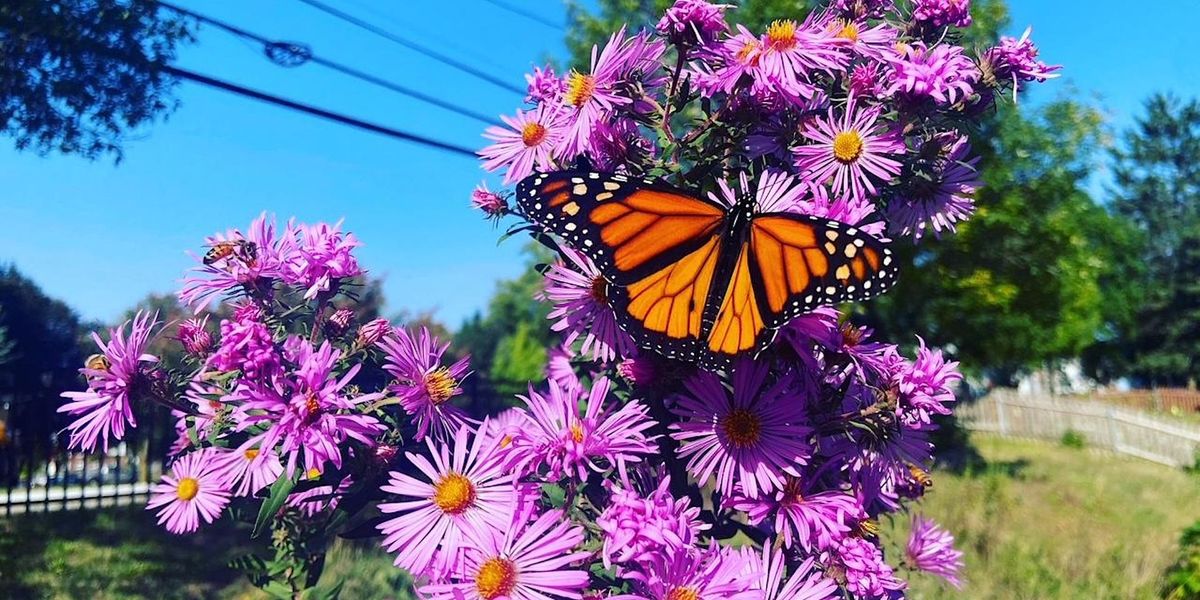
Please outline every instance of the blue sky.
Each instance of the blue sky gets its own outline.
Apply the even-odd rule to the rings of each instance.
[[[431,309],[451,327],[485,304],[497,280],[514,276],[521,269],[519,239],[496,246],[498,233],[468,207],[468,193],[484,176],[475,161],[341,126],[185,82],[177,92],[183,105],[174,115],[130,140],[123,164],[14,152],[7,140],[0,140],[0,263],[11,262],[87,318],[110,321],[148,292],[170,292],[191,261],[184,250],[201,251],[202,239],[213,232],[246,224],[262,211],[306,221],[342,219],[365,243],[359,259],[373,274],[384,277],[389,309]],[[1033,101],[1070,93],[1096,99],[1117,127],[1128,126],[1149,92],[1170,90],[1183,97],[1200,95],[1200,63],[1191,58],[1188,28],[1165,26],[1162,16],[1195,10],[1194,0],[1171,0],[1152,11],[1131,10],[1126,1],[1062,2],[1011,0],[1013,36],[1032,23],[1045,60],[1066,65],[1065,77],[1047,85]],[[307,42],[322,56],[409,85],[485,114],[510,113],[521,98],[351,27],[294,0],[177,0],[180,4],[273,38]],[[409,131],[471,147],[482,145],[480,124],[315,66],[281,70],[264,59],[258,49],[209,26],[199,33],[199,43],[183,50],[179,63],[186,68]],[[507,12],[483,0],[396,3],[379,0],[325,0],[331,4],[519,84],[523,73],[546,56],[564,54],[561,31]],[[511,0],[563,23],[563,7],[552,0]]]

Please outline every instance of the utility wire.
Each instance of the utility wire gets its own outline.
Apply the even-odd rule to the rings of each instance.
[[[185,69],[168,65],[157,67],[164,72],[186,80],[216,88],[278,106],[301,112],[353,127],[471,158],[477,158],[476,153],[470,149],[434,139],[362,120],[277,96],[211,77]]]
[[[527,91],[512,84],[406,38],[400,36],[340,10],[318,0],[298,0],[312,7],[421,54],[427,57],[469,74],[477,78],[522,96],[526,95]]]
[[[512,13],[537,22],[559,31],[563,31],[563,26],[535,13],[513,5],[503,0],[484,0],[488,3]]]
[[[303,44],[275,41],[220,20],[183,8],[162,0],[157,0],[158,5],[180,14],[194,18],[201,22],[214,26],[240,37],[254,41],[262,45],[266,54],[272,61],[285,66],[295,66],[309,61],[344,74],[413,98],[465,117],[490,125],[495,124],[496,120],[471,110],[429,95],[419,91],[378,77],[346,65],[328,60],[315,55]],[[291,61],[285,64],[281,56]]]

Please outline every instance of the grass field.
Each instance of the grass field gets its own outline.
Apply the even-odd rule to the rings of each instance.
[[[988,466],[963,474],[934,472],[935,488],[919,509],[953,531],[966,555],[966,588],[959,593],[932,578],[916,577],[911,598],[1034,599],[1134,599],[1155,597],[1160,576],[1173,557],[1180,531],[1200,517],[1200,477],[1146,462],[1053,444],[977,436],[974,441]],[[0,522],[0,598],[260,598],[259,593],[224,566],[229,559],[248,549],[245,530],[228,525],[211,528],[196,536],[176,537],[159,530],[146,512],[136,508],[94,512],[33,515]],[[406,579],[370,540],[363,545],[340,544],[330,553],[322,587],[344,581],[342,598],[407,600]],[[885,536],[902,543],[906,534],[907,520],[885,525]]]

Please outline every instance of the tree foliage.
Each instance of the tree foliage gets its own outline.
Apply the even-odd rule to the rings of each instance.
[[[109,154],[119,161],[126,134],[169,113],[177,104],[171,93],[177,81],[158,68],[172,60],[179,45],[192,40],[189,24],[171,13],[160,10],[153,0],[8,0],[0,4],[0,110],[0,131],[14,138],[16,147],[46,154],[55,151],[93,159]]]
[[[1146,102],[1146,114],[1125,134],[1122,146],[1114,150],[1114,195],[1111,205],[1115,214],[1136,226],[1139,237],[1123,275],[1140,290],[1136,316],[1122,330],[1124,367],[1132,374],[1151,383],[1174,385],[1194,383],[1200,376],[1200,326],[1196,325],[1200,314],[1200,166],[1200,101],[1183,102],[1159,93]]]

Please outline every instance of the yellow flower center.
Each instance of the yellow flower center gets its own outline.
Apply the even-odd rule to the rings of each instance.
[[[788,50],[796,46],[797,42],[795,35],[797,26],[796,22],[792,20],[776,20],[770,24],[766,32],[768,44],[773,50],[782,51]]]
[[[592,99],[595,91],[595,81],[594,77],[590,75],[586,75],[573,71],[570,75],[568,81],[567,88],[564,99],[566,104],[577,108],[582,106]]]
[[[846,20],[843,26],[837,35],[840,38],[846,39],[852,42],[858,42],[860,31],[858,25],[852,21]]]
[[[306,398],[304,407],[306,417],[310,419],[315,417],[320,413],[321,407],[320,403],[316,396],[311,394]]]
[[[529,122],[524,125],[522,129],[522,140],[526,147],[531,147],[539,144],[546,138],[546,128],[538,122]]]
[[[435,485],[433,501],[444,513],[454,515],[460,514],[472,506],[476,498],[475,486],[464,476],[457,473],[450,473]]]
[[[584,438],[584,432],[582,427],[580,423],[575,423],[570,426],[571,437],[573,441],[578,444],[583,442]]]
[[[259,454],[260,450],[257,448],[250,448],[244,451],[244,456],[247,461],[251,461],[255,459]]]
[[[833,143],[833,154],[838,161],[845,163],[850,163],[856,161],[861,155],[863,151],[863,137],[855,130],[839,132],[834,138]]]
[[[759,441],[761,432],[761,420],[756,414],[744,409],[736,409],[721,419],[720,425],[726,437],[735,447],[743,448],[755,445]]]
[[[757,65],[759,56],[757,52],[760,46],[758,40],[751,40],[744,45],[736,54],[737,62],[753,66]]]
[[[490,600],[510,594],[516,585],[516,569],[513,562],[500,557],[494,557],[485,562],[480,568],[476,576],[476,588],[479,595],[485,600]]]
[[[451,374],[447,367],[440,367],[426,375],[424,383],[426,391],[429,396],[432,403],[438,405],[448,400],[454,393],[457,387],[457,382]]]
[[[666,597],[666,600],[699,600],[700,597],[697,589],[693,587],[683,587],[681,588],[675,588],[670,591]]]
[[[320,470],[314,467],[309,469],[306,473],[307,477],[311,480],[318,479],[321,475]]]
[[[189,477],[187,477],[180,480],[178,484],[176,494],[179,499],[185,501],[190,501],[198,494],[199,488],[199,483],[197,479]]]

